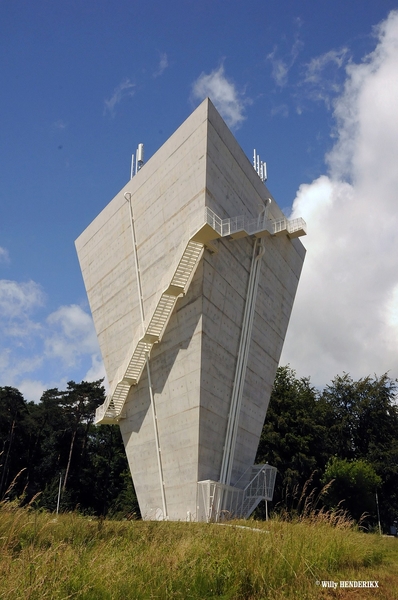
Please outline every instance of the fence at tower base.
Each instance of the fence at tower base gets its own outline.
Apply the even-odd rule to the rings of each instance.
[[[197,485],[197,521],[217,522],[234,519],[248,518],[259,504],[261,500],[272,501],[277,470],[276,468],[267,464],[255,465],[251,468],[250,482],[243,488],[232,486],[209,480],[199,481]]]

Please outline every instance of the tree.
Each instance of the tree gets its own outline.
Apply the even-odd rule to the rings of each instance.
[[[29,434],[27,430],[27,422],[28,410],[26,402],[21,393],[16,389],[12,387],[0,387],[0,496],[1,501],[8,488],[19,472],[26,468],[28,462],[29,442]],[[15,481],[14,494],[17,490],[21,493],[21,483],[25,481],[25,477],[21,481]]]
[[[23,501],[28,502],[38,493],[38,505],[49,510],[55,510],[61,473],[63,486],[61,510],[73,510],[77,507],[83,512],[105,516],[109,512],[114,515],[140,514],[128,467],[119,427],[115,425],[93,426],[95,408],[104,401],[104,390],[101,380],[92,383],[85,382],[77,383],[70,381],[66,390],[51,389],[44,392],[39,403],[26,402],[18,390],[11,388],[0,388],[0,491],[0,499],[18,473],[23,470],[9,497],[23,495]]]
[[[382,439],[389,444],[395,439],[398,423],[398,411],[395,403],[396,393],[396,382],[392,380],[385,374],[379,378],[367,377],[354,382],[350,375],[346,373],[342,376],[336,376],[332,383],[325,388],[322,397],[328,408],[327,422],[329,431],[329,437],[333,446],[334,453],[342,458],[367,457],[375,449],[380,447]]]
[[[62,488],[65,491],[71,465],[72,457],[77,435],[80,429],[81,439],[81,444],[79,460],[74,461],[78,463],[82,460],[86,447],[88,434],[90,426],[93,422],[95,410],[104,400],[104,389],[102,385],[103,379],[90,383],[82,381],[79,385],[72,381],[68,382],[66,391],[60,393],[60,406],[64,408],[64,413],[69,421],[71,433],[68,457]]]
[[[327,408],[326,415],[326,422],[328,434],[328,444],[332,454],[341,459],[352,460],[364,460],[371,465],[381,480],[379,495],[381,519],[385,528],[392,523],[398,512],[398,446],[397,435],[398,427],[397,382],[385,374],[380,377],[367,377],[354,381],[348,373],[335,378],[322,394],[322,398]]]
[[[139,509],[121,435],[119,425],[102,425],[98,427],[91,425],[87,441],[86,459],[82,465],[79,481],[80,499],[80,505],[95,514],[117,516],[139,515]]]
[[[341,459],[337,457],[333,457],[328,461],[322,481],[323,484],[328,485],[327,494],[325,498],[326,505],[330,508],[335,508],[340,507],[347,510],[354,519],[359,521],[363,515],[367,514],[375,521],[377,517],[375,495],[377,487],[381,485],[381,479],[376,473],[372,465],[363,459],[353,460]]]
[[[106,516],[109,513],[117,516],[133,514],[139,515],[139,510],[128,466],[120,430],[117,425],[104,425],[97,427],[93,425],[95,410],[104,400],[104,390],[101,379],[90,383],[86,382],[76,383],[70,380],[65,391],[54,389],[44,393],[40,403],[43,407],[45,418],[45,435],[42,441],[42,448],[45,448],[45,456],[42,456],[42,465],[46,465],[47,481],[42,481],[43,493],[41,501],[42,505],[54,509],[56,504],[60,471],[63,475],[62,483],[61,510],[73,510],[78,507],[81,512]]]
[[[310,383],[308,378],[296,378],[296,373],[288,366],[278,368],[267,414],[264,424],[256,458],[256,463],[267,462],[276,467],[279,473],[274,498],[275,502],[280,502],[288,493],[293,494],[295,489],[302,490],[305,484],[317,470],[314,483],[318,483],[329,456],[328,451],[326,429],[324,421],[325,406],[323,400],[319,399],[317,391]]]
[[[379,479],[378,490],[381,520],[386,529],[398,515],[398,426],[397,381],[391,380],[386,373],[380,377],[367,377],[354,381],[348,373],[335,377],[322,393],[318,392],[311,386],[308,378],[298,379],[294,371],[288,366],[278,368],[256,459],[257,462],[268,462],[278,468],[279,473],[274,498],[277,503],[284,499],[288,509],[294,502],[286,502],[287,495],[299,495],[315,470],[310,484],[320,489],[322,485],[321,479],[327,467],[329,476],[331,467],[328,461],[334,456],[352,469],[356,468],[358,479],[364,468],[362,461],[370,467]],[[348,480],[344,482],[344,492],[334,484],[341,499],[349,496]],[[373,491],[369,503],[369,512],[373,511]],[[353,514],[358,515],[351,502],[350,509]],[[342,483],[342,465],[338,475]],[[361,512],[368,510],[362,506]]]

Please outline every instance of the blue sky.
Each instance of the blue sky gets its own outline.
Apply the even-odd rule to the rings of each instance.
[[[306,218],[310,232],[304,242],[309,250],[282,359],[321,387],[343,370],[357,377],[388,372],[397,377],[398,323],[397,221],[398,157],[398,27],[397,2],[366,0],[251,0],[199,0],[83,2],[0,0],[0,166],[0,384],[17,386],[28,399],[38,399],[45,388],[65,386],[68,380],[95,379],[104,374],[73,241],[128,180],[131,154],[142,141],[148,159],[207,94],[211,97],[249,158],[254,146],[268,165],[268,187],[283,209]]]

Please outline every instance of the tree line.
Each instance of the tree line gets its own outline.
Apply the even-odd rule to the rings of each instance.
[[[349,374],[338,375],[322,392],[312,386],[309,378],[297,378],[295,372],[288,366],[278,368],[255,462],[266,462],[277,467],[278,474],[274,500],[277,509],[294,511],[302,509],[303,501],[302,494],[304,489],[304,500],[312,492],[313,501],[323,489],[328,488],[318,502],[328,508],[340,508],[348,511],[354,519],[358,520],[365,514],[366,525],[376,525],[378,520],[378,508],[383,528],[387,531],[398,515],[398,427],[397,382],[385,374],[380,377],[367,377],[354,381]]]
[[[274,510],[301,511],[304,497],[314,500],[323,488],[328,490],[319,499],[320,505],[330,508],[342,507],[356,519],[367,513],[367,525],[377,524],[376,493],[383,527],[386,531],[398,515],[398,429],[397,382],[387,375],[368,377],[355,381],[347,373],[337,377],[322,391],[316,389],[307,378],[298,378],[289,365],[278,369],[256,458],[257,463],[266,462],[277,467],[278,473],[273,505]],[[104,401],[105,393],[101,380],[90,383],[69,381],[66,390],[51,389],[44,392],[38,403],[28,402],[16,388],[0,386],[0,500],[18,498],[23,502],[54,512],[59,499],[61,511],[77,509],[87,514],[112,517],[139,516],[139,509],[128,467],[119,427],[115,425],[94,426],[93,421],[95,410]]]
[[[0,387],[0,500],[18,498],[24,503],[33,503],[37,506],[55,512],[58,502],[61,511],[78,510],[86,514],[116,516],[139,515],[139,510],[127,462],[119,427],[114,425],[94,426],[93,421],[95,409],[104,402],[105,392],[101,380],[93,382],[68,382],[66,390],[61,391],[56,388],[45,391],[38,403],[27,402],[17,389],[10,387]]]

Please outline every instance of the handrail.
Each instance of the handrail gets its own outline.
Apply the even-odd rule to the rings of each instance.
[[[148,325],[143,335],[135,338],[121,366],[118,368],[105,401],[101,406],[97,408],[94,422],[98,424],[117,423],[122,416],[124,405],[131,387],[138,384],[146,363],[146,359],[155,343],[160,341],[169,321],[178,297],[185,294],[202,255],[206,243],[221,237],[231,237],[276,235],[285,234],[292,237],[306,234],[306,225],[304,219],[296,219],[292,222],[287,219],[271,220],[267,218],[266,211],[262,211],[258,218],[247,218],[243,216],[222,219],[207,206],[201,221],[192,234],[184,249],[179,262],[174,264],[171,276],[168,280],[168,284],[155,307]]]
[[[105,401],[96,411],[95,424],[117,422],[120,417],[131,386],[138,383],[146,363],[146,358],[150,353],[154,343],[160,341],[174,308],[178,296],[185,293],[197,264],[203,251],[203,244],[190,240],[174,272],[169,285],[160,298],[156,306],[149,323],[145,330],[144,334],[137,342],[133,342],[133,349],[131,346],[123,365],[118,370]]]
[[[226,518],[248,518],[260,501],[264,499],[268,501],[272,500],[277,469],[266,463],[250,467],[254,474],[248,484],[243,489],[223,483],[210,480],[198,481],[198,520],[215,521],[219,521]]]
[[[205,222],[213,228],[221,237],[232,236],[237,233],[244,232],[249,236],[255,235],[259,233],[267,232],[271,235],[275,235],[282,232],[285,233],[290,237],[295,234],[302,235],[306,235],[307,228],[304,219],[300,218],[289,220],[284,217],[276,220],[268,219],[265,211],[261,212],[257,218],[248,218],[242,215],[230,218],[222,219],[207,206],[205,209]]]

